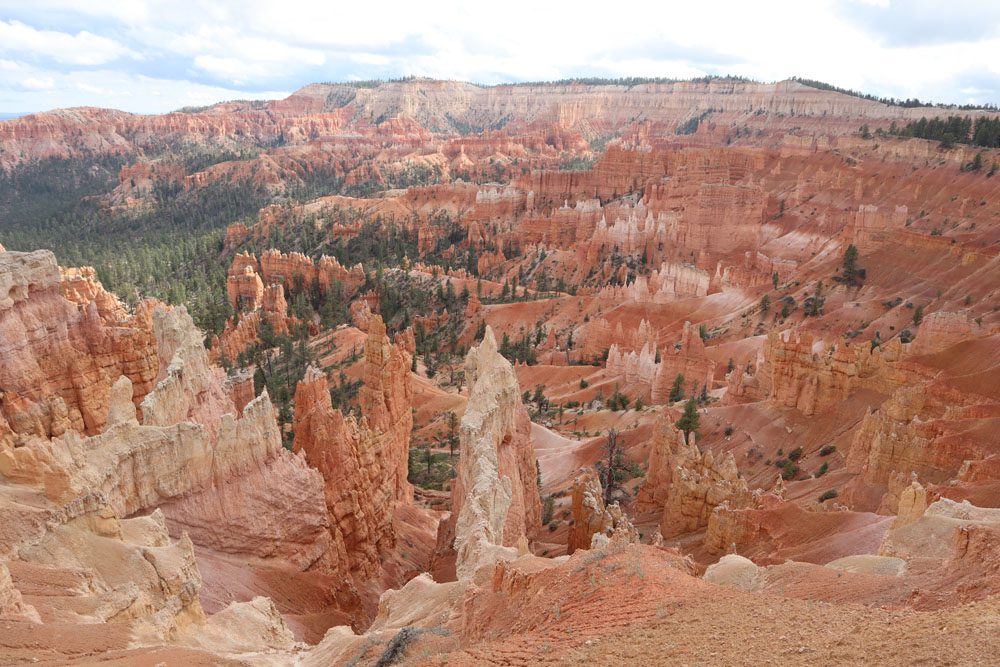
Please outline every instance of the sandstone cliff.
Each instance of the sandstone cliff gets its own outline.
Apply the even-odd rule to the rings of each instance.
[[[335,548],[339,555],[360,578],[369,578],[378,571],[381,561],[394,546],[393,512],[398,504],[409,502],[412,494],[406,478],[412,415],[409,354],[388,341],[381,318],[376,315],[367,338],[365,360],[365,382],[359,397],[362,416],[360,422],[332,407],[326,375],[312,366],[297,387],[295,396],[294,451],[303,452],[309,464],[322,473]]]
[[[0,252],[0,376],[0,433],[7,431],[15,435],[51,437],[74,431],[91,435],[102,431],[107,414],[111,384],[124,374],[133,382],[133,401],[140,402],[152,389],[159,367],[151,323],[139,313],[130,317],[116,300],[93,280],[93,273],[68,272],[64,281],[52,252],[38,251],[30,253]]]
[[[210,363],[200,333],[185,310],[146,301],[131,315],[96,283],[90,270],[65,270],[62,284],[52,253],[0,254],[8,299],[2,316],[18,348],[17,364],[3,365],[22,396],[51,396],[67,417],[64,429],[14,429],[37,411],[27,399],[10,403],[12,416],[0,443],[0,476],[7,481],[0,493],[0,503],[7,518],[0,556],[8,561],[0,589],[4,612],[32,618],[32,610],[19,601],[16,588],[36,577],[37,567],[49,567],[52,572],[96,570],[96,576],[85,592],[61,591],[38,609],[44,622],[51,622],[75,605],[90,622],[105,622],[117,613],[133,621],[135,636],[143,641],[186,641],[211,625],[199,607],[201,578],[194,560],[195,547],[288,568],[332,574],[347,570],[332,550],[330,523],[324,500],[322,475],[282,447],[274,409],[265,393],[238,409],[228,391],[224,372]],[[262,628],[288,633],[280,619],[237,605],[234,610]],[[76,372],[90,373],[72,404],[54,390]],[[337,599],[345,610],[357,608],[357,595],[346,578],[338,585]],[[124,355],[146,360],[136,369],[121,373]],[[104,414],[77,425],[71,415],[91,414],[103,404]],[[99,393],[100,384],[116,369],[120,375]],[[130,372],[151,388],[136,391]],[[135,341],[143,341],[144,356],[136,357]],[[151,518],[124,519],[156,509]],[[67,595],[94,599],[70,602]]]

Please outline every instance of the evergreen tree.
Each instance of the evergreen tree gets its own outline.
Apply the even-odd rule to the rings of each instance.
[[[604,447],[604,459],[596,464],[603,490],[604,501],[606,505],[611,503],[616,495],[625,494],[622,485],[628,478],[629,466],[625,459],[620,433],[617,429],[613,428],[608,430]]]
[[[458,419],[456,414],[453,410],[448,413],[448,431],[447,440],[451,457],[453,458],[455,450],[459,443]]]
[[[673,403],[684,398],[684,377],[682,374],[678,374],[675,378],[668,397],[669,403]]]
[[[854,244],[850,244],[845,251],[843,259],[843,275],[846,282],[852,285],[856,277],[857,271],[858,249]]]
[[[700,417],[698,411],[697,399],[693,397],[686,402],[682,416],[675,424],[677,428],[684,432],[685,438],[685,443],[688,443],[690,434],[698,430],[700,423]]]

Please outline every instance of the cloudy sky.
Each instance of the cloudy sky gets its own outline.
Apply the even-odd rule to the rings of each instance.
[[[532,0],[475,1],[351,0],[243,0],[239,2],[132,0],[0,0],[0,113],[39,111],[59,107],[91,105],[148,113],[230,99],[281,97],[307,83],[416,75],[490,83],[588,76],[655,76],[684,78],[709,74],[735,74],[769,82],[797,75],[881,95],[960,103],[1000,103],[1000,3],[995,0],[684,0],[611,2]]]

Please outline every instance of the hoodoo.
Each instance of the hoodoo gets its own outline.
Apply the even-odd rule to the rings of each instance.
[[[492,86],[421,78],[307,85],[281,100],[236,101],[143,116],[83,106],[0,121],[0,664],[353,665],[628,664],[993,664],[1000,653],[1000,441],[1000,115],[995,108],[923,106],[798,79],[766,83],[725,76],[688,81],[588,79]],[[53,21],[32,28],[28,4],[15,22],[0,23],[10,96],[55,95],[71,80],[81,95],[121,57],[136,68],[173,66],[163,53],[208,48],[202,39],[167,39],[150,58],[130,27],[105,38],[84,25],[40,55],[18,53],[61,34]],[[257,41],[233,51],[253,74],[256,49],[275,62],[345,60],[310,37],[308,47],[276,48],[255,4],[220,30],[187,30],[223,42],[252,21]],[[894,4],[832,19],[839,40],[858,18],[903,11]],[[398,49],[380,48],[356,62],[363,80]],[[231,69],[215,51],[192,60],[190,71]],[[42,73],[55,61],[79,69],[80,80]],[[928,25],[946,25],[925,8],[906,10]],[[944,72],[952,36],[933,44]],[[176,23],[159,19],[150,34],[167,35]],[[51,56],[79,46],[78,63]]]

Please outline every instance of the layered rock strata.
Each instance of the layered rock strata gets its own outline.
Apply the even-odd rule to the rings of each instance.
[[[71,431],[92,435],[101,431],[105,424],[112,384],[123,374],[134,384],[132,400],[138,403],[152,390],[159,366],[153,329],[144,312],[129,316],[115,298],[93,281],[93,272],[69,271],[64,279],[51,251],[0,252],[0,393],[0,434],[9,433],[8,437],[21,436],[55,437]]]
[[[350,570],[362,578],[370,577],[378,570],[381,560],[396,545],[392,519],[395,506],[411,501],[412,491],[407,479],[409,440],[412,427],[412,396],[409,354],[399,346],[390,343],[380,316],[375,316],[366,341],[364,384],[359,394],[361,417],[359,422],[352,414],[345,418],[341,411],[332,407],[327,379],[323,371],[310,367],[296,388],[293,451],[303,452],[308,462],[322,473],[335,549],[350,563]]]

